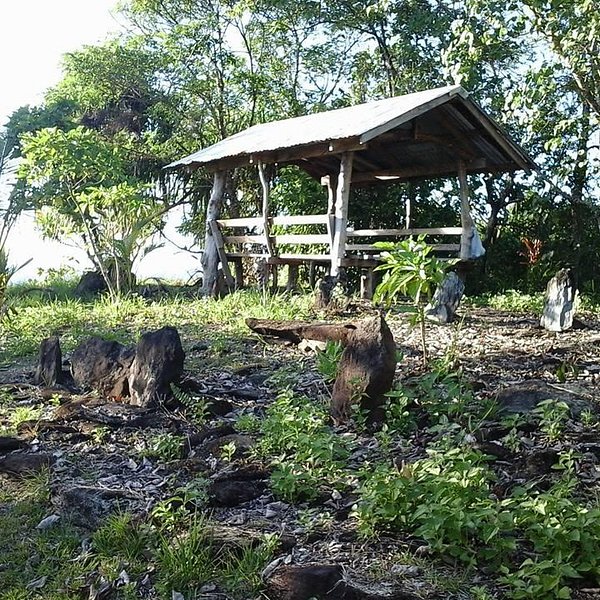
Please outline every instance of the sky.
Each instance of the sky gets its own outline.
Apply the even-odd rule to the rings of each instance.
[[[121,29],[121,22],[114,8],[115,0],[0,0],[0,126],[4,125],[12,112],[23,105],[39,105],[43,100],[45,91],[60,80],[62,55],[83,46],[101,43]],[[12,233],[8,244],[11,263],[18,266],[32,257],[31,263],[16,276],[16,281],[36,277],[40,271],[68,264],[80,271],[90,266],[83,254],[60,244],[42,240],[35,230],[33,219],[31,215],[22,218]],[[199,267],[197,259],[181,253],[176,253],[172,247],[153,252],[145,259],[139,272],[142,277],[156,276],[185,278]],[[174,231],[174,219],[169,224],[169,237],[177,237]]]

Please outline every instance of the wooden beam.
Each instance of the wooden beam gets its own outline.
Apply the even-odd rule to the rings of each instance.
[[[334,229],[333,242],[331,250],[331,260],[330,275],[334,276],[338,275],[341,267],[341,262],[345,254],[345,248],[347,228],[349,198],[351,185],[352,169],[354,152],[347,152],[342,155],[340,162],[340,169],[338,177],[338,183],[336,192]]]
[[[352,179],[352,183],[372,182],[377,181],[383,183],[383,181],[376,178],[387,178],[395,177],[399,180],[411,178],[424,177],[436,177],[446,175],[456,175],[456,162],[451,162],[437,165],[424,165],[412,167],[403,167],[392,169],[363,173],[356,173]],[[486,159],[477,159],[472,161],[468,161],[466,164],[468,170],[485,170],[487,165]]]
[[[437,228],[416,228],[394,229],[375,229],[349,230],[347,233],[347,237],[362,237],[397,236],[422,235],[438,235],[457,236],[462,235],[462,227],[441,227]]]
[[[216,220],[221,227],[246,227],[250,228],[255,227],[262,225],[263,221],[261,217],[254,217],[250,218],[221,219]]]
[[[297,225],[320,224],[328,224],[328,214],[322,215],[309,215],[287,216],[280,216],[272,217],[271,222],[276,225]]]
[[[191,164],[187,166],[194,169],[203,166],[210,172],[221,170],[230,170],[234,168],[256,164],[260,162],[264,164],[291,163],[317,157],[333,157],[351,151],[363,151],[369,146],[357,138],[357,137],[310,144],[287,149],[276,150],[268,152],[259,152],[252,155],[246,154],[197,165]]]
[[[484,114],[481,108],[470,99],[463,99],[460,105],[465,107],[497,144],[524,170],[528,173],[532,170],[530,163],[535,164],[529,156],[524,155],[516,146],[500,126],[490,117]]]

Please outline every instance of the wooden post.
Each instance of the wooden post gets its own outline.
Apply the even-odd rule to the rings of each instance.
[[[337,185],[335,201],[335,213],[333,244],[331,250],[331,260],[330,275],[334,276],[338,276],[341,266],[341,262],[345,255],[345,248],[347,233],[348,207],[354,152],[346,152],[341,155],[340,170]]]
[[[367,267],[361,270],[360,287],[360,295],[361,299],[371,300],[373,296],[373,267]]]
[[[314,260],[310,260],[312,261],[309,261],[309,285],[311,289],[314,289],[316,284],[316,264]]]
[[[263,163],[259,161],[258,164],[258,168],[259,176],[262,188],[262,208],[263,230],[265,238],[265,243],[269,257],[273,256],[273,249],[270,237],[269,214],[269,205],[270,195],[269,182],[265,172],[265,169]]]
[[[226,171],[216,171],[214,175],[213,185],[207,208],[205,228],[205,237],[204,252],[202,257],[203,279],[202,294],[214,297],[218,295],[218,271],[219,255],[217,245],[212,232],[211,223],[219,218],[221,210],[226,177]]]
[[[463,229],[461,236],[460,255],[460,260],[469,260],[471,257],[471,246],[472,234],[474,227],[474,223],[470,213],[469,194],[465,163],[461,159],[458,166],[458,172],[460,188],[461,214],[461,225]]]
[[[287,273],[288,273],[287,285],[286,286],[286,291],[291,293],[297,290],[298,284],[298,279],[299,265],[295,264],[289,264]]]
[[[235,285],[236,289],[242,289],[244,285],[244,272],[243,261],[242,257],[237,257],[232,260],[234,264],[235,281]]]

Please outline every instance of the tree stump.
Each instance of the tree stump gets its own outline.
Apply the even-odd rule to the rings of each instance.
[[[53,336],[43,340],[40,345],[39,358],[34,378],[35,385],[41,385],[50,387],[62,381],[62,354],[58,336]]]
[[[437,288],[431,302],[426,309],[426,314],[427,318],[442,324],[450,323],[455,319],[457,309],[464,293],[465,285],[463,281],[454,271],[447,273],[443,281]]]
[[[344,422],[349,418],[352,405],[360,403],[361,408],[370,411],[369,421],[375,422],[383,417],[381,408],[385,400],[384,396],[392,387],[396,364],[396,346],[392,334],[383,317],[379,316],[356,323],[356,328],[348,334],[345,347],[340,362],[331,400],[331,415],[338,424]]]
[[[540,325],[549,331],[560,332],[568,330],[572,327],[575,313],[578,293],[576,287],[573,272],[569,269],[561,269],[547,284],[543,313],[540,320]]]
[[[179,381],[183,373],[185,354],[183,350],[179,334],[175,328],[167,326],[159,330],[142,335],[135,350],[135,357],[129,370],[128,380],[131,397],[131,404],[146,407],[154,406],[172,397],[171,384]]]

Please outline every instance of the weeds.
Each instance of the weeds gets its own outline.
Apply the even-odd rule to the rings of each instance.
[[[332,433],[326,424],[328,416],[324,408],[309,399],[295,396],[291,391],[282,392],[268,410],[266,417],[261,426],[262,437],[259,443],[257,451],[261,456],[270,458],[275,468],[271,477],[272,487],[275,493],[286,500],[315,499],[328,486],[343,487],[345,477],[343,462],[349,455],[349,442]]]

